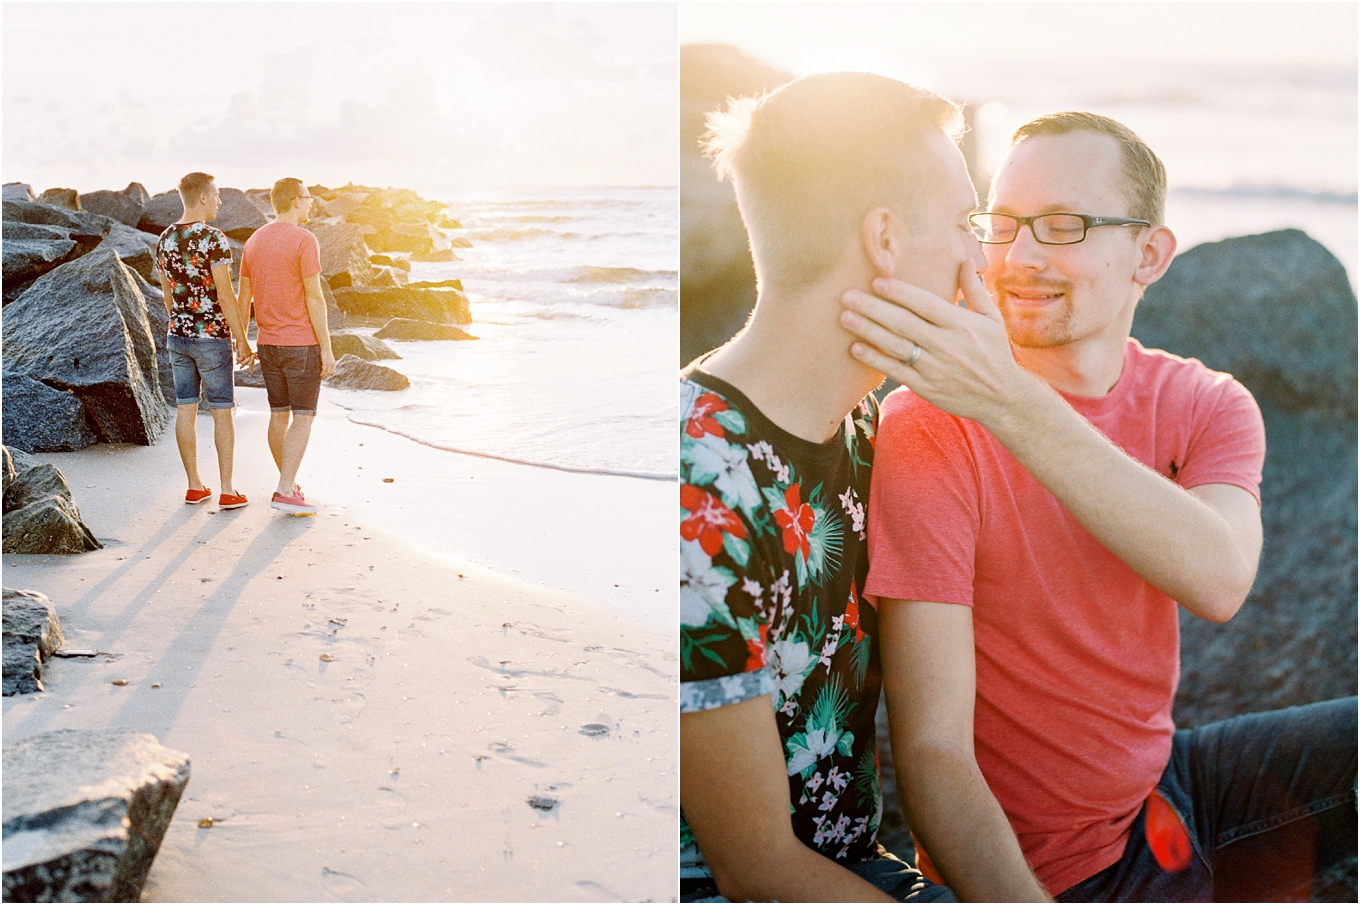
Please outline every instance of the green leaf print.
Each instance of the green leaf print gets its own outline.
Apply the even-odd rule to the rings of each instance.
[[[843,729],[853,706],[836,676],[832,675],[830,679],[820,690],[816,701],[807,716],[803,731],[792,736],[786,744],[788,776],[799,774],[806,780],[817,768],[818,761],[838,753],[843,756],[850,754],[853,743],[853,734]]]

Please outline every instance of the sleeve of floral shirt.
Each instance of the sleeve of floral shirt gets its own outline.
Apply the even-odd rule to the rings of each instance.
[[[690,381],[681,381],[680,492],[680,572],[681,712],[703,711],[773,692],[775,681],[765,659],[765,639],[770,626],[772,602],[760,590],[777,588],[773,565],[754,541],[760,532],[755,527],[771,519],[751,471],[747,419],[718,394]]]
[[[226,237],[220,230],[212,229],[205,243],[209,261],[209,271],[224,263],[230,265],[231,261],[231,250]]]

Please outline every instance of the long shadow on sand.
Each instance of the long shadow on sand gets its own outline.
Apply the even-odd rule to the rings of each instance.
[[[113,721],[114,725],[171,725],[207,661],[207,656],[227,619],[249,582],[271,565],[287,546],[303,537],[315,522],[309,518],[280,518],[271,520],[239,557],[236,565],[212,594],[203,601],[189,623],[160,655],[161,662],[186,664],[185,671],[171,689],[138,688],[122,706]]]

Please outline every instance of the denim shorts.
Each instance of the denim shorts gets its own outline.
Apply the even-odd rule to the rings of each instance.
[[[271,412],[291,411],[298,415],[315,415],[319,398],[321,366],[320,345],[302,346],[285,346],[260,344],[257,349]]]
[[[200,402],[200,384],[209,409],[225,409],[234,407],[233,356],[231,339],[224,337],[184,337],[169,335],[168,344],[172,364],[177,405],[192,405]]]

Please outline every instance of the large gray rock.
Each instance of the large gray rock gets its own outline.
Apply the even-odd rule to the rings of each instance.
[[[342,333],[330,333],[331,350],[337,359],[348,354],[367,361],[401,359],[400,355],[380,339],[360,334]]]
[[[157,376],[162,395],[168,405],[174,406],[176,402],[172,364],[168,346],[169,314],[164,305],[163,294],[158,282],[149,282],[134,270],[135,281],[145,300],[149,325],[156,352]]]
[[[353,355],[344,355],[338,359],[334,373],[325,381],[328,385],[350,389],[389,391],[396,391],[409,388],[410,383],[408,378],[393,369],[371,363]]]
[[[153,196],[147,200],[136,226],[140,230],[158,235],[180,218],[183,213],[183,205],[177,190],[170,190]]]
[[[216,218],[208,223],[232,238],[243,242],[260,227],[268,223],[269,219],[246,194],[240,190],[232,188],[219,188],[221,205]]]
[[[467,333],[455,326],[405,318],[393,318],[373,335],[381,339],[433,341],[448,340],[474,340],[480,338]]]
[[[101,246],[110,248],[116,252],[125,264],[147,281],[152,281],[155,264],[155,238],[142,231],[115,221],[109,232],[101,242]]]
[[[6,287],[34,279],[77,256],[77,243],[71,237],[69,231],[60,227],[25,223],[4,220],[2,229],[3,247],[3,282]]]
[[[53,465],[33,461],[21,452],[11,452],[15,472],[4,493],[3,552],[30,554],[76,554],[103,547],[83,522],[65,477]]]
[[[67,729],[44,733],[4,747],[3,855],[5,901],[61,901],[136,902],[190,775],[189,755],[161,746],[153,736],[128,729],[80,730]]]
[[[122,223],[127,226],[135,228],[140,220],[146,204],[150,197],[146,190],[140,183],[132,182],[123,191],[101,190],[79,195],[81,209],[109,217]]]
[[[56,389],[30,377],[19,374],[6,374],[0,384],[3,390],[3,404],[0,408],[0,414],[3,418],[3,435],[5,444],[27,452],[57,452],[83,449],[98,442],[97,437],[88,424],[83,403],[71,392]]]
[[[1181,613],[1182,673],[1175,711],[1178,725],[1194,725],[1246,712],[1288,706],[1356,693],[1357,599],[1356,300],[1342,265],[1318,243],[1296,229],[1202,245],[1177,256],[1164,279],[1149,287],[1138,309],[1132,332],[1146,345],[1197,359],[1237,377],[1257,398],[1266,424],[1267,452],[1261,489],[1264,543],[1255,585],[1239,613],[1228,624],[1214,625]]]
[[[86,243],[92,249],[112,227],[113,219],[94,213],[67,209],[35,201],[4,199],[2,207],[4,220],[61,227],[70,231],[72,238]]]
[[[44,690],[41,679],[43,665],[63,642],[60,623],[50,600],[43,594],[33,591],[3,588],[3,696],[40,692]]]
[[[79,196],[75,189],[60,187],[45,189],[37,198],[37,202],[56,207],[77,211],[81,210]]]
[[[457,289],[413,289],[409,287],[369,287],[334,288],[335,297],[341,311],[348,315],[367,317],[403,317],[448,324],[468,324],[472,321],[467,296]]]
[[[30,201],[34,201],[35,197],[30,184],[14,182],[3,184],[3,200]]]
[[[312,221],[304,226],[317,237],[320,248],[323,281],[332,287],[359,286],[367,285],[374,277],[375,271],[370,259],[370,252],[359,227],[353,224],[341,222],[333,223]]]
[[[81,400],[101,441],[149,444],[155,441],[171,417],[158,385],[155,343],[149,325],[146,302],[133,274],[112,249],[98,249],[43,276],[6,309],[3,348],[6,372],[27,375],[57,388],[72,390]]]
[[[1172,347],[1189,348],[1209,367],[1233,374],[1260,399],[1288,407],[1314,409],[1353,419],[1357,401],[1356,299],[1343,265],[1326,248],[1299,230],[1290,229],[1200,245],[1178,256],[1164,278],[1148,288],[1137,312],[1133,333],[1147,345],[1187,355]]]

